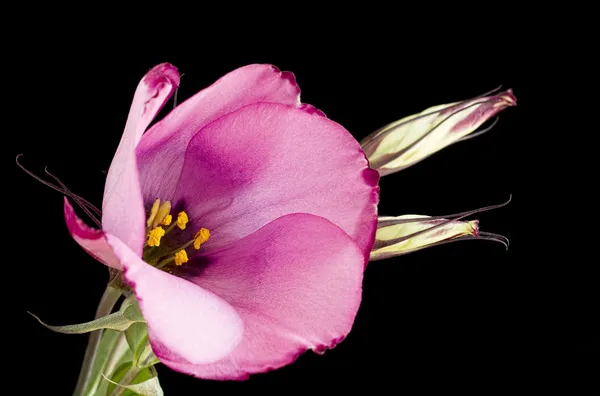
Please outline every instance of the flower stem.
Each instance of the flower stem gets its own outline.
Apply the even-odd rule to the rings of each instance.
[[[97,330],[92,332],[91,332],[84,356],[78,381],[74,392],[74,396],[82,396],[89,383],[93,365],[101,338],[103,330]],[[101,299],[95,315],[95,319],[109,315],[121,295],[121,290],[109,285],[106,289]]]
[[[107,374],[107,375],[111,375],[121,362],[125,354],[129,348],[126,339],[125,333],[121,332],[118,337],[116,342],[111,352],[111,354],[104,368],[103,372]]]
[[[136,377],[141,371],[138,367],[132,366],[123,378],[119,383],[121,385],[130,385]],[[110,396],[121,396],[126,389],[125,387],[116,385],[114,389]]]

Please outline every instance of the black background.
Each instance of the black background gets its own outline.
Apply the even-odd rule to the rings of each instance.
[[[513,193],[513,202],[506,207],[478,215],[483,230],[504,234],[512,241],[509,251],[494,242],[459,242],[368,265],[366,272],[362,304],[352,332],[344,342],[321,357],[309,352],[292,365],[239,383],[203,381],[158,366],[160,382],[167,395],[196,394],[211,389],[250,389],[270,383],[293,385],[364,385],[408,389],[513,389],[524,380],[535,387],[537,377],[559,361],[576,371],[575,382],[588,376],[592,347],[590,288],[567,284],[568,294],[555,308],[569,314],[549,323],[545,320],[556,301],[540,293],[539,256],[529,259],[523,253],[533,227],[523,207],[523,180],[534,178],[522,160],[520,145],[527,133],[523,120],[533,105],[522,70],[524,43],[505,29],[471,42],[471,36],[442,31],[433,41],[423,33],[396,30],[394,26],[357,32],[356,23],[340,24],[326,33],[310,35],[311,23],[305,20],[305,30],[283,34],[253,26],[227,36],[200,22],[184,45],[176,27],[124,33],[114,31],[109,21],[88,33],[85,22],[36,30],[34,35],[14,45],[19,87],[16,101],[27,105],[28,112],[18,115],[21,127],[10,132],[12,156],[23,153],[22,163],[41,176],[45,165],[71,189],[100,207],[105,172],[119,142],[136,84],[149,68],[161,62],[172,62],[183,74],[179,96],[181,102],[232,69],[251,63],[270,63],[295,73],[304,101],[316,106],[360,139],[382,125],[431,106],[476,96],[499,86],[513,88],[519,104],[502,112],[496,128],[481,137],[449,147],[411,168],[381,179],[380,215],[420,214],[441,215],[503,202]],[[10,215],[17,219],[10,226],[18,258],[3,264],[18,276],[5,277],[6,289],[17,289],[10,329],[18,376],[27,382],[28,395],[50,389],[68,395],[74,387],[88,336],[55,334],[39,325],[26,311],[33,312],[51,324],[80,323],[91,319],[107,278],[106,268],[89,257],[68,235],[62,215],[62,196],[31,179],[12,164],[9,170],[16,186]]]

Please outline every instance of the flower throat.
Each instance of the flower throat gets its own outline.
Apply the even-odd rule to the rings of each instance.
[[[176,248],[169,246],[168,243],[163,243],[162,239],[176,228],[183,231],[187,226],[189,220],[185,211],[180,211],[175,220],[171,214],[171,202],[156,199],[150,210],[146,225],[146,242],[144,246],[142,258],[146,262],[160,269],[173,264],[180,266],[189,261],[187,249],[193,245],[194,250],[199,250],[202,244],[206,242],[210,236],[210,231],[205,228],[201,228],[194,236],[191,240]]]

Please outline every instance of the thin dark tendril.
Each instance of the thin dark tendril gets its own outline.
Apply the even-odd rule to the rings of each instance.
[[[442,112],[455,107],[458,107],[470,101],[479,99],[487,96],[498,91],[502,88],[502,84],[496,88],[473,98],[466,99],[444,108],[429,112],[430,113],[422,114],[420,115],[398,124],[393,127],[392,126],[392,130],[411,122],[437,113]],[[367,148],[372,141],[371,139],[378,135],[381,131],[387,129],[390,124],[388,124],[376,130],[363,139],[360,143],[361,146],[366,145],[362,148],[366,151]],[[485,103],[484,101],[479,103]]]
[[[179,85],[176,89],[174,96],[174,100],[173,109],[177,107],[178,97]],[[183,72],[180,76],[180,82],[181,80],[181,79],[184,75],[184,73]]]
[[[60,188],[48,182],[34,174],[23,166],[19,161],[19,157],[20,157],[24,154],[18,154],[16,158],[16,162],[19,167],[26,173],[35,179],[39,182],[59,192],[64,194],[65,192]]]
[[[82,197],[72,192],[54,175],[49,172],[46,166],[45,172],[56,180],[64,191],[65,194],[72,197],[80,206],[84,205],[95,214],[98,216],[101,216],[101,210],[91,203]]]
[[[489,100],[478,102],[473,103],[461,109],[457,110],[453,112],[438,123],[432,128],[423,135],[417,139],[401,150],[392,155],[396,158],[402,155],[414,147],[436,130],[442,125],[449,119],[462,112],[471,108],[482,104],[491,102],[493,100],[489,99]],[[384,132],[384,134],[390,134],[396,129],[403,124],[410,122],[421,117],[417,117],[413,119],[408,121],[407,121],[392,128]],[[371,163],[371,167],[375,169],[381,166],[376,161]],[[428,157],[427,155],[418,161],[421,161]],[[366,153],[368,144],[364,149]],[[384,175],[383,174],[380,170],[380,174]],[[402,169],[396,169],[397,171]],[[438,112],[433,112],[433,114]],[[429,154],[432,155],[433,153]]]
[[[466,107],[453,112],[437,124],[426,133],[418,139],[413,142],[402,150],[394,154],[397,156],[400,156],[415,146],[436,130],[448,120],[458,114],[475,106],[490,102],[492,100],[486,100],[488,101],[477,102],[470,105]]]
[[[64,191],[66,195],[71,196],[75,201],[90,218],[95,222],[97,226],[101,228],[101,223],[79,198],[68,189],[64,183],[57,177],[48,171],[46,166],[44,171],[56,181]]]
[[[498,87],[487,92],[476,97],[475,99],[482,97],[484,97],[492,94],[497,92],[501,90],[502,86],[503,85],[499,85]]]
[[[411,223],[415,222],[445,219],[458,220],[465,217],[475,214],[496,209],[506,206],[511,202],[512,198],[512,194],[510,194],[508,200],[502,203],[488,206],[468,211],[453,214],[437,216],[425,217],[419,217],[404,219],[397,219],[383,220],[378,222],[378,228],[384,227],[392,225]]]
[[[401,237],[389,240],[384,241],[376,240],[374,245],[373,250],[392,245],[399,243],[414,237],[444,226],[448,224],[459,220],[468,215],[463,216],[453,219],[448,219],[437,224],[429,228],[415,232],[411,234]],[[426,221],[431,220],[428,218],[420,219]],[[396,224],[401,224],[400,222]]]
[[[464,137],[460,139],[453,143],[456,143],[471,139],[480,136],[489,131],[498,123],[500,117],[496,117],[491,125],[482,130],[475,133],[473,133]]]
[[[19,158],[23,155],[19,154],[16,158],[16,163],[23,171],[36,180],[46,186],[65,195],[70,197],[75,200],[90,217],[96,224],[100,225],[98,219],[94,216],[89,213],[89,211],[94,212],[97,216],[101,216],[101,211],[95,206],[91,203],[80,196],[71,192],[57,177],[51,174],[46,170],[46,172],[58,182],[60,186],[57,186],[41,178],[30,171],[19,162]]]
[[[499,240],[487,237],[479,237],[468,235],[459,236],[440,241],[435,242],[424,246],[413,248],[413,249],[401,252],[386,252],[378,254],[376,258],[369,260],[372,261],[376,261],[399,256],[411,253],[428,248],[429,248],[456,242],[470,240],[487,240],[504,243]]]
[[[505,245],[507,251],[510,245],[510,242],[508,238],[502,235],[488,232],[479,232],[480,239],[484,239],[499,242]]]
[[[76,197],[78,199],[84,204],[93,212],[99,216],[101,216],[101,211],[94,205],[80,196],[71,192],[69,195],[64,189],[57,186],[41,178],[34,174],[23,166],[19,161],[19,158],[24,154],[19,154],[16,158],[16,162],[19,167],[25,172],[32,177],[41,183],[63,194]]]
[[[174,95],[173,109],[175,109],[177,107],[177,103],[179,87],[177,87]]]
[[[102,213],[100,209],[99,209],[94,205],[80,196],[75,194],[72,195],[74,196],[79,200],[89,209],[98,216],[101,216]]]
[[[102,214],[101,210],[99,209],[88,201],[82,198],[78,195],[75,196],[78,198],[84,204],[85,204],[88,209],[89,209],[98,216],[101,216]]]
[[[83,199],[79,198],[76,194],[72,193],[60,179],[48,171],[47,167],[43,170],[56,181],[64,191],[65,195],[70,196],[98,226],[101,227],[100,221],[90,211],[85,204]]]
[[[387,226],[414,222],[435,220],[440,219],[445,219],[442,222],[426,229],[418,231],[408,235],[386,241],[376,240],[373,249],[374,250],[393,245],[404,241],[414,237],[444,226],[448,224],[462,219],[468,216],[478,213],[502,207],[508,205],[512,199],[512,193],[508,200],[502,204],[492,205],[482,208],[447,216],[426,217],[397,220],[385,220],[381,222],[378,222],[378,228]],[[508,238],[495,234],[484,232],[479,232],[480,237],[474,237],[474,238],[494,240],[508,245]]]

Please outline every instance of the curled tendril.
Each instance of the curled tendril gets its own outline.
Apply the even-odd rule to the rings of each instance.
[[[70,191],[60,179],[51,173],[45,167],[45,173],[54,179],[58,184],[58,186],[36,175],[22,165],[19,160],[24,154],[19,154],[16,158],[16,163],[23,171],[36,180],[44,185],[69,197],[74,200],[98,227],[101,227],[101,223],[99,218],[101,215],[101,211],[94,205],[80,196]]]
[[[405,224],[424,221],[445,220],[426,229],[418,231],[408,235],[393,239],[384,241],[376,241],[372,249],[378,249],[396,244],[417,236],[428,232],[477,213],[483,212],[503,207],[509,204],[513,198],[511,193],[508,200],[502,203],[488,206],[472,210],[444,216],[419,217],[404,219],[398,219],[380,220],[376,228],[381,228],[393,225]],[[438,242],[428,246],[434,246],[459,240],[472,239],[480,239],[498,242],[503,244],[508,249],[510,244],[509,239],[501,235],[487,232],[479,232],[477,236],[461,236],[453,238],[449,240]]]

